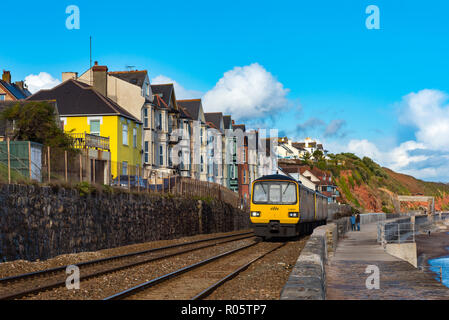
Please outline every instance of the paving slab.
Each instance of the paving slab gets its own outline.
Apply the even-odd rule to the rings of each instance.
[[[407,262],[386,253],[381,245],[377,243],[377,223],[361,225],[361,231],[350,231],[340,240],[334,253],[329,259],[326,268],[326,299],[333,300],[449,300],[449,289],[436,280],[436,275],[432,273],[425,273],[415,268]],[[379,289],[368,289],[366,285],[367,279],[373,276],[373,272],[365,273],[368,266],[376,266],[379,270]]]

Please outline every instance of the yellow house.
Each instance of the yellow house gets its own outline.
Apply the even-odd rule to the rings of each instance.
[[[118,174],[125,175],[137,175],[142,165],[142,123],[112,100],[104,96],[92,87],[84,83],[71,79],[49,90],[42,90],[31,96],[27,100],[46,100],[51,99],[56,100],[60,118],[66,132],[70,132],[76,138],[84,142],[89,141],[89,147],[110,152],[110,171],[114,179]]]

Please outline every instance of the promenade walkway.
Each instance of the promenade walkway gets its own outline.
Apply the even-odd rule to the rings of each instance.
[[[326,299],[331,300],[399,300],[403,299],[412,300],[416,299],[423,300],[449,300],[449,289],[434,279],[434,275],[430,273],[425,273],[415,268],[407,262],[386,253],[381,245],[377,244],[377,223],[363,225],[360,232],[351,231],[346,234],[344,239],[339,241],[336,251],[329,259],[326,269],[326,276],[327,284]],[[368,290],[366,286],[366,280],[373,273],[364,273],[368,265],[374,265],[378,267],[380,272],[380,288]]]

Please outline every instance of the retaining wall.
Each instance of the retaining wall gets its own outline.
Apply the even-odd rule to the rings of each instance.
[[[215,201],[208,203],[192,199],[143,194],[131,194],[126,192],[114,193],[98,193],[81,196],[77,190],[58,188],[17,185],[0,185],[0,260],[7,261],[20,259],[31,260],[39,259],[44,260],[62,254],[98,250],[150,241],[171,239],[203,233],[226,232],[249,228],[249,215],[223,202]]]

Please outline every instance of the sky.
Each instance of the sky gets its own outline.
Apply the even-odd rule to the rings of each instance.
[[[429,181],[449,182],[449,81],[448,2],[436,0],[422,1],[409,0],[271,1],[112,1],[24,1],[2,3],[3,13],[0,26],[3,30],[0,47],[0,68],[10,70],[14,81],[25,79],[31,91],[52,87],[59,83],[63,71],[83,72],[89,68],[89,37],[92,36],[92,59],[114,71],[126,70],[127,66],[148,70],[151,83],[174,82],[177,98],[202,98],[206,112],[221,111],[232,115],[235,120],[250,127],[277,128],[280,134],[298,140],[308,137],[316,138],[331,152],[352,152],[360,156],[369,156],[385,167]],[[70,5],[79,7],[79,28],[67,29],[67,19],[73,25],[73,11],[65,12]],[[366,11],[371,4],[378,8],[379,29],[367,29],[367,21],[373,22],[373,11]]]

